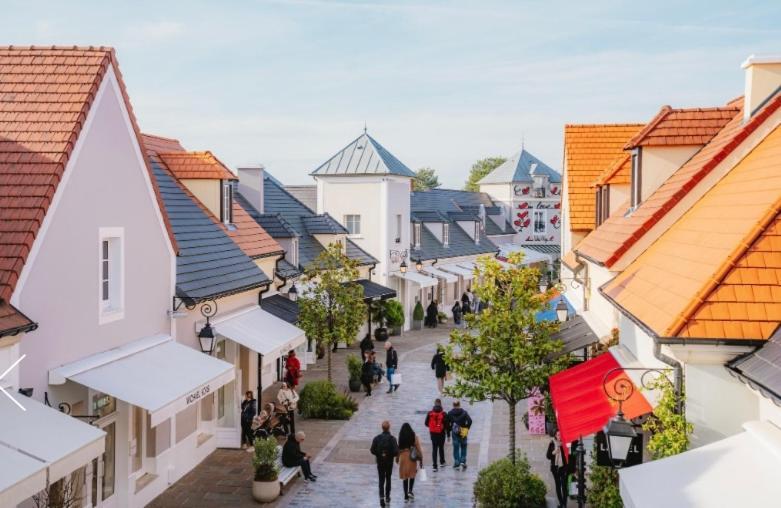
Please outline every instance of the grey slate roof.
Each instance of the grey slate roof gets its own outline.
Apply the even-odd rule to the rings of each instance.
[[[389,174],[413,178],[416,174],[377,142],[377,141],[365,132],[312,172],[311,174],[317,176],[348,175],[378,175]]]
[[[565,322],[561,324],[559,330],[551,336],[551,340],[559,340],[563,342],[563,346],[562,350],[553,355],[553,358],[568,354],[587,347],[592,344],[599,342],[599,338],[586,322],[581,315],[575,315]]]
[[[309,224],[321,224],[316,218],[321,217],[284,189],[280,182],[267,173],[264,177],[264,214],[261,214],[237,191],[237,200],[258,223],[273,237],[290,237],[294,234],[298,239],[298,255],[299,269],[303,271],[324,249],[322,245],[308,228]],[[347,239],[346,251],[349,258],[357,260],[361,265],[377,264],[377,260],[354,244],[351,240]],[[329,220],[337,224],[346,233],[344,228],[329,216]],[[288,236],[275,236],[281,233]],[[273,217],[274,224],[269,217]]]
[[[453,221],[479,221],[480,219],[476,213],[468,211],[451,211],[447,213],[448,218]]]
[[[478,245],[457,223],[451,223],[449,230],[449,244],[446,248],[425,226],[421,226],[421,247],[419,250],[411,248],[410,258],[424,260],[476,255],[485,254],[494,254],[498,252],[498,247],[483,234]]]
[[[302,271],[284,259],[280,259],[277,263],[275,272],[278,277],[282,279],[286,279],[300,275],[301,275]]]
[[[530,249],[545,254],[552,254],[558,256],[560,255],[560,245],[542,244],[523,244],[522,247]]]
[[[484,206],[485,211],[486,215],[490,215],[494,216],[503,214],[500,206]],[[470,211],[474,213],[478,213],[480,206],[467,205],[459,204],[460,208],[466,211]]]
[[[260,305],[262,309],[279,318],[291,324],[297,324],[299,313],[299,308],[298,303],[291,300],[279,294],[276,294],[269,297],[261,298]]]
[[[354,281],[363,286],[364,294],[364,300],[371,300],[375,298],[379,298],[383,300],[396,297],[397,294],[395,290],[384,286],[375,282],[365,279],[361,279]]]
[[[750,386],[756,389],[766,397],[774,400],[777,404],[781,403],[781,328],[779,328],[767,342],[760,348],[752,353],[734,360],[727,365],[730,372],[736,375]]]
[[[494,203],[487,193],[447,189],[431,189],[431,190],[411,192],[411,211],[431,211],[435,210],[443,212],[469,210],[477,210],[481,204],[486,208],[486,213],[492,214],[501,213],[501,211]]]
[[[179,248],[179,253],[177,257],[176,296],[194,302],[209,298],[214,298],[267,285],[271,282],[262,271],[188,194],[170,174],[156,162],[152,161],[154,177],[177,243]]]
[[[448,222],[450,220],[446,216],[437,211],[416,211],[411,213],[411,222],[417,222],[440,223]]]
[[[309,208],[313,210],[317,210],[317,189],[316,185],[285,185],[284,188],[287,191],[297,199]]]
[[[495,235],[500,235],[511,234],[515,232],[511,227],[508,229],[504,229],[504,230],[491,219],[487,218],[485,221],[485,233],[492,236]]]
[[[348,230],[329,215],[330,214],[324,213],[326,214],[303,218],[302,221],[307,231],[311,234],[347,234]]]
[[[477,184],[524,182],[533,182],[532,173],[547,175],[551,183],[561,183],[561,174],[553,169],[536,157],[523,149],[515,154],[509,159],[480,180]]]

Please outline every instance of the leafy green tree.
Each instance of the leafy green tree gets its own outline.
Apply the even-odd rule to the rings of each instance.
[[[552,340],[551,335],[558,331],[558,321],[536,320],[535,315],[547,305],[550,295],[539,293],[539,270],[521,265],[522,253],[515,253],[510,256],[511,269],[503,269],[497,260],[486,256],[478,259],[473,290],[479,300],[490,303],[480,314],[466,314],[466,329],[456,329],[451,332],[450,343],[445,349],[446,360],[456,378],[455,384],[447,388],[447,393],[452,396],[466,398],[471,401],[503,399],[509,406],[509,458],[515,464],[516,436],[516,407],[519,402],[531,396],[535,389],[546,384],[550,376],[566,366],[567,356],[551,359],[562,347],[562,342]]]
[[[677,409],[682,407],[683,395],[677,395],[671,382],[665,376],[661,376],[649,386],[653,389],[660,391],[661,395],[658,405],[654,409],[652,415],[643,426],[644,431],[650,433],[647,448],[653,460],[664,458],[684,452],[688,449],[691,435],[693,431],[693,425],[686,421],[685,414]]]
[[[429,167],[424,167],[415,171],[416,175],[413,180],[413,191],[420,191],[433,189],[438,187],[442,184],[439,181],[434,169]]]
[[[475,192],[480,191],[477,182],[506,161],[507,159],[503,157],[488,157],[477,161],[473,164],[470,170],[469,176],[463,190]]]
[[[366,316],[366,307],[363,301],[363,286],[353,282],[358,278],[357,262],[346,257],[342,251],[342,243],[335,242],[322,252],[305,271],[303,282],[311,285],[299,298],[299,315],[298,326],[310,337],[314,337],[327,350],[327,380],[332,382],[332,347],[339,342],[352,343]]]
[[[594,449],[591,454],[592,461],[589,467],[588,486],[587,498],[590,506],[604,508],[623,508],[623,503],[620,495],[618,470],[612,467],[597,465],[596,458],[596,444]]]

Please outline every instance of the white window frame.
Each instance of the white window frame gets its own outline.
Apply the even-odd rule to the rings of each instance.
[[[634,149],[631,156],[631,163],[630,200],[631,210],[634,210],[642,202],[642,151],[640,147]]]
[[[233,189],[230,181],[226,180],[222,180],[221,183],[222,186],[221,190],[222,220],[224,224],[232,224],[232,199]]]
[[[448,247],[449,243],[449,238],[450,234],[449,233],[449,229],[450,225],[448,223],[444,223],[443,226],[443,245]]]
[[[534,210],[532,218],[533,222],[533,233],[539,233],[543,234],[547,232],[547,225],[546,221],[547,219],[546,214],[544,208],[539,210]],[[537,219],[538,213],[541,218],[541,222],[543,229],[538,231],[537,226]]]
[[[124,227],[100,227],[97,250],[98,309],[99,325],[119,320],[124,318],[125,282],[125,254]],[[103,289],[104,277],[103,267],[104,263],[104,242],[109,242],[108,257],[108,299],[104,299]]]
[[[353,237],[359,237],[361,234],[361,216],[358,214],[344,214],[344,223],[345,227],[348,231],[348,236]]]
[[[414,235],[413,244],[416,250],[419,250],[421,245],[422,224],[419,222],[413,223],[413,233]]]
[[[395,243],[401,243],[402,235],[402,214],[396,214],[396,228]]]

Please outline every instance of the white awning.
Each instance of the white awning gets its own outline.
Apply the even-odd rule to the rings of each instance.
[[[397,272],[393,272],[392,275],[403,279],[419,285],[422,288],[426,288],[436,286],[438,283],[437,279],[413,271],[409,271],[405,273]]]
[[[471,262],[461,262],[456,265],[460,267],[468,270],[473,273],[475,269],[476,265],[475,263],[470,261]]]
[[[26,409],[21,409],[4,395],[0,396],[0,506],[15,506],[45,488],[47,480],[47,469],[50,484],[57,481],[101,455],[104,450],[105,433],[101,430],[44,405],[37,401],[17,394],[10,395]]]
[[[620,490],[625,508],[649,508],[663,507],[690,508],[754,506],[777,506],[781,497],[781,484],[778,480],[778,472],[781,467],[781,429],[769,422],[754,422],[744,423],[744,432],[698,448],[670,457],[619,470]]]
[[[462,276],[466,280],[473,280],[473,270],[462,267],[456,264],[450,264],[446,265],[439,266],[439,269],[445,271],[458,275]]]
[[[263,310],[257,305],[215,321],[215,327],[216,333],[223,337],[243,345],[254,351],[263,355],[264,364],[275,362],[278,357],[290,350],[302,345],[306,342],[305,331]]]
[[[233,380],[235,376],[233,365],[178,343],[166,336],[156,336],[135,341],[114,349],[54,369],[49,372],[49,384],[63,384],[66,378],[150,411],[151,426],[157,425]]]
[[[437,267],[427,266],[423,267],[422,271],[432,276],[444,279],[448,283],[454,283],[458,281],[458,277],[455,275],[442,270]]]

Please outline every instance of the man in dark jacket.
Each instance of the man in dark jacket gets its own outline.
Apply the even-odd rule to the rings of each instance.
[[[370,352],[374,350],[374,344],[370,334],[368,332],[365,337],[361,340],[360,344],[360,348],[362,356],[362,360],[365,362],[367,361],[368,355]]]
[[[432,410],[427,414],[424,424],[429,430],[432,443],[432,455],[433,471],[438,471],[438,464],[437,459],[439,456],[439,461],[443,468],[446,464],[445,459],[444,447],[446,436],[446,430],[448,427],[448,419],[447,415],[443,410],[440,399],[436,399]]]
[[[448,414],[448,419],[450,426],[448,433],[452,435],[454,463],[454,468],[461,466],[464,471],[467,467],[466,463],[467,457],[467,435],[472,424],[472,420],[467,411],[460,407],[460,402],[457,400],[453,402],[453,408]]]
[[[435,370],[435,375],[439,392],[442,394],[443,392],[445,380],[449,367],[445,362],[444,353],[442,346],[438,344],[437,351],[431,361],[431,366],[432,370]]]
[[[399,452],[398,444],[396,438],[390,434],[390,422],[386,420],[382,422],[382,433],[374,437],[371,445],[370,452],[375,456],[378,470],[380,504],[382,508],[390,504],[391,479],[394,461]]]
[[[389,388],[387,393],[391,393],[393,391],[398,389],[399,385],[393,385],[392,382],[393,375],[398,368],[398,356],[390,341],[386,341],[384,346],[386,350],[386,373],[389,384]]]
[[[318,476],[312,474],[310,462],[311,457],[301,450],[300,445],[305,440],[305,433],[300,431],[294,434],[289,435],[286,442],[283,447],[282,454],[282,464],[286,467],[295,467],[300,466],[304,475],[305,480],[314,482]]]
[[[241,417],[242,439],[242,448],[246,442],[248,447],[253,447],[254,437],[253,432],[251,428],[253,419],[257,413],[257,404],[252,391],[247,391],[245,394],[245,398],[241,404]]]

